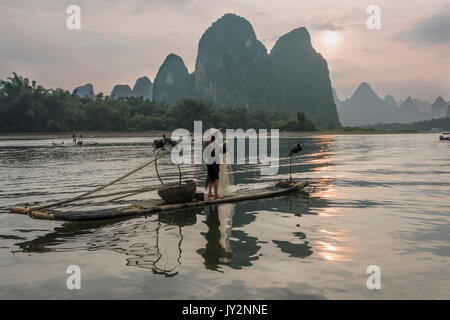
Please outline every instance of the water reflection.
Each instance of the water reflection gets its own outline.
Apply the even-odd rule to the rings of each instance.
[[[258,239],[249,235],[245,232],[241,230],[233,230],[234,227],[242,226],[251,222],[255,219],[253,214],[249,214],[240,207],[236,210],[236,204],[221,204],[223,205],[210,206],[205,209],[206,217],[204,222],[208,227],[208,231],[202,234],[207,241],[205,248],[200,249],[196,251],[204,258],[206,268],[211,270],[220,271],[220,265],[226,265],[234,269],[252,266],[252,262],[258,259],[257,253],[261,247],[258,244]]]
[[[313,232],[321,236],[307,237],[305,229],[301,229],[298,218],[305,215],[317,215],[330,218],[338,214],[335,208],[329,206],[330,198],[321,196],[309,196],[303,193],[294,193],[279,198],[251,201],[234,204],[224,204],[186,211],[180,211],[130,219],[95,222],[71,222],[63,224],[52,232],[28,241],[16,244],[24,252],[64,252],[80,250],[96,251],[107,250],[124,255],[126,265],[149,270],[153,273],[170,277],[178,275],[182,264],[184,234],[187,228],[199,229],[199,221],[207,226],[207,231],[196,233],[207,241],[200,249],[195,250],[203,262],[206,269],[224,273],[224,267],[235,269],[242,269],[253,266],[260,259],[262,246],[275,247],[282,254],[292,258],[307,259],[315,253],[324,259],[332,261],[344,260],[348,252],[340,243],[346,239],[342,237],[342,231],[330,230],[323,226]],[[263,220],[256,221],[262,211],[271,216],[275,215],[279,219],[288,218],[287,222],[294,230],[286,234],[278,234],[279,226],[274,226],[273,233],[254,235],[248,232],[247,226],[253,223],[264,224]],[[319,189],[327,189],[326,179],[318,185]],[[204,242],[193,240],[200,244]]]
[[[76,250],[87,250],[91,251],[108,250],[127,256],[125,265],[148,269],[157,274],[172,276],[178,274],[178,268],[181,264],[182,251],[181,247],[183,240],[182,227],[196,225],[198,210],[180,212],[164,213],[139,219],[132,219],[117,221],[88,222],[84,223],[76,222],[65,223],[60,227],[55,228],[55,231],[35,239],[17,244],[22,252],[35,252],[39,253],[52,252],[64,252]]]
[[[313,253],[311,245],[310,247],[308,240],[303,243],[299,244],[293,243],[286,241],[273,240],[273,243],[279,248],[280,248],[282,252],[289,254],[290,257],[305,258],[309,256]]]
[[[107,221],[87,222],[69,222],[55,228],[53,232],[40,236],[35,239],[16,244],[22,252],[44,253],[49,252],[64,252],[82,250],[97,251],[106,249],[126,256],[126,265],[150,270],[154,273],[166,276],[176,276],[182,263],[182,256],[183,230],[198,224],[197,217],[204,217],[203,223],[208,227],[207,232],[199,233],[206,241],[205,246],[195,251],[203,258],[205,267],[210,270],[222,271],[222,265],[235,269],[241,269],[252,266],[259,257],[259,252],[262,245],[269,245],[271,240],[262,240],[257,237],[246,232],[245,227],[255,221],[258,214],[263,208],[269,208],[274,213],[283,212],[297,216],[311,213],[308,195],[298,193],[286,197],[245,202],[237,204],[224,204],[188,211],[181,211],[131,219]],[[301,244],[281,239],[271,241],[282,253],[286,253],[293,257],[299,257],[306,258],[312,254],[313,250],[304,233],[299,231],[293,233],[294,237],[301,240]]]
[[[21,147],[0,147],[0,215],[2,219],[0,230],[0,247],[3,251],[1,269],[8,286],[1,290],[6,298],[13,298],[24,286],[29,297],[34,298],[46,293],[53,297],[59,285],[50,269],[46,272],[46,264],[64,271],[68,261],[89,257],[94,279],[119,285],[112,297],[132,297],[142,292],[149,298],[166,298],[174,295],[203,297],[206,291],[217,298],[233,296],[255,298],[297,298],[302,294],[331,298],[374,297],[361,281],[366,265],[380,263],[390,270],[391,290],[382,290],[380,298],[423,298],[423,291],[433,298],[448,298],[448,288],[449,226],[448,203],[449,175],[448,164],[450,145],[439,143],[429,135],[360,135],[354,136],[282,138],[280,142],[280,170],[277,176],[261,177],[258,165],[235,166],[237,183],[240,191],[270,184],[289,175],[289,151],[299,140],[305,151],[293,160],[293,178],[311,180],[310,196],[291,194],[276,198],[240,203],[230,207],[213,207],[190,212],[93,223],[65,223],[52,230],[59,222],[33,221],[21,216],[7,215],[7,206],[64,198],[110,180],[120,173],[140,164],[150,155],[146,144],[102,145],[90,148],[45,149],[30,143]],[[154,172],[151,167],[136,179],[141,187],[154,183]],[[195,166],[186,170],[186,175],[194,177],[203,187],[204,170]],[[227,273],[218,281],[205,281],[218,271]],[[157,277],[149,286],[140,286],[142,278]],[[81,290],[83,297],[93,297],[92,291]],[[126,272],[126,280],[119,271],[137,271],[144,272]],[[161,275],[175,276],[167,282]],[[261,282],[261,276],[269,275],[267,282]],[[167,166],[167,173],[172,174],[172,166]],[[22,252],[12,256],[7,251]],[[176,276],[183,273],[190,277]]]
[[[334,184],[335,183],[334,179],[328,178],[322,178],[314,180],[314,195],[311,201],[315,202],[312,208],[313,212],[321,216],[332,216],[336,215],[337,211],[334,205],[334,201],[337,196],[337,190]]]
[[[65,223],[52,232],[30,241],[21,242],[18,245],[22,252],[63,252],[81,250],[97,251],[108,250],[124,255],[125,265],[149,270],[153,273],[171,277],[179,274],[182,265],[183,245],[185,228],[200,228],[197,218],[208,227],[206,232],[197,231],[199,241],[195,251],[203,262],[206,269],[223,272],[225,267],[236,269],[244,269],[253,266],[260,259],[262,246],[274,248],[281,254],[294,258],[306,259],[315,254],[327,260],[338,260],[343,258],[344,252],[339,244],[338,234],[320,234],[324,237],[315,237],[316,231],[308,237],[305,231],[294,230],[281,234],[275,225],[273,232],[262,235],[255,231],[256,236],[246,227],[252,223],[262,224],[272,220],[254,222],[262,211],[279,217],[275,219],[289,218],[291,225],[282,224],[278,226],[298,228],[297,219],[305,215],[317,215],[321,217],[333,217],[338,215],[338,210],[334,204],[337,194],[334,179],[326,177],[325,172],[332,170],[333,162],[332,152],[334,140],[326,137],[318,139],[306,139],[306,147],[311,152],[296,162],[294,171],[301,172],[309,171],[314,175],[307,179],[313,180],[311,188],[312,196],[304,193],[294,193],[273,199],[264,199],[236,204],[223,204],[190,211],[181,211],[131,219],[99,222]],[[204,172],[195,166],[186,172],[188,176],[200,177]],[[152,173],[148,173],[137,181],[147,184]],[[244,170],[246,181],[253,181],[252,175]],[[283,143],[282,148],[287,149],[292,143]],[[173,172],[168,170],[169,180]],[[321,175],[317,178],[313,178],[316,173]],[[255,183],[261,184],[260,178]],[[280,179],[280,175],[272,179]]]
[[[307,171],[316,172],[320,173],[322,177],[327,177],[323,174],[330,171],[333,164],[331,156],[333,154],[335,146],[335,138],[330,136],[321,136],[311,141],[311,144],[306,146],[304,163],[306,165]]]

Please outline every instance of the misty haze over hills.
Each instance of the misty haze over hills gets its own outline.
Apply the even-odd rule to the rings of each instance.
[[[290,113],[301,111],[317,123],[330,127],[340,126],[335,104],[332,95],[331,83],[327,64],[324,58],[313,49],[308,31],[304,28],[295,29],[279,38],[269,55],[263,43],[258,40],[250,23],[245,19],[233,14],[226,14],[206,29],[199,42],[196,63],[194,72],[189,74],[182,58],[174,54],[170,54],[161,66],[155,79],[154,96],[156,101],[162,101],[172,104],[183,98],[189,97],[198,98],[211,102],[216,106],[240,106],[256,109],[283,111]]]
[[[398,102],[394,99],[392,95],[387,95],[383,99],[374,91],[368,83],[362,82],[351,97],[343,101],[340,100],[335,90],[333,89],[336,104],[341,124],[345,126],[362,126],[380,123],[392,123],[394,122],[405,123],[446,117],[450,104],[450,102],[446,102],[442,97],[438,97],[433,103],[416,99],[409,97]]]
[[[199,41],[195,70],[190,74],[182,58],[172,53],[167,56],[160,67],[153,83],[146,77],[139,78],[132,89],[127,85],[115,85],[110,95],[114,99],[130,97],[141,97],[173,105],[183,98],[199,98],[211,102],[216,106],[241,106],[247,108],[295,113],[300,111],[321,127],[336,128],[341,124],[345,126],[361,126],[379,123],[388,123],[397,122],[404,123],[446,117],[449,103],[439,96],[434,103],[423,101],[410,97],[397,102],[391,94],[382,98],[365,82],[361,83],[352,96],[344,101],[340,100],[331,84],[327,62],[312,46],[310,36],[306,28],[297,28],[280,37],[275,44],[270,53],[257,38],[251,25],[245,18],[232,14],[225,14],[206,30]],[[94,90],[91,83],[74,90],[80,97],[95,98]]]
[[[181,57],[172,53],[166,57],[154,80],[152,97],[157,101],[173,104],[184,98],[199,98],[211,102],[216,106],[239,106],[249,108],[293,113],[301,111],[316,123],[329,128],[334,128],[340,126],[332,91],[327,62],[312,46],[309,34],[305,27],[298,28],[280,37],[269,54],[263,44],[257,39],[252,26],[245,18],[232,14],[225,14],[206,30],[199,41],[195,70],[190,75]],[[116,98],[132,96],[139,96],[127,85],[116,85],[110,96]],[[94,97],[94,93],[83,86],[74,90],[81,96]]]

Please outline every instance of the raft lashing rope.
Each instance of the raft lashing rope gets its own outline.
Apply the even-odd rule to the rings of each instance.
[[[100,195],[93,196],[93,194],[103,190],[120,181],[128,177],[151,164],[154,163],[156,164],[157,160],[160,159],[169,154],[169,151],[165,151],[161,154],[158,152],[155,156],[155,158],[141,165],[116,179],[108,183],[98,187],[92,190],[71,198],[39,206],[22,208],[12,207],[10,208],[12,212],[20,213],[25,214],[29,214],[34,211],[58,207],[71,203],[79,201],[97,198],[107,197],[117,195],[121,195],[121,196],[105,201],[93,204],[89,204],[88,206],[102,204],[132,196],[146,192],[152,191],[157,189],[161,186],[154,186],[131,190],[111,193]]]

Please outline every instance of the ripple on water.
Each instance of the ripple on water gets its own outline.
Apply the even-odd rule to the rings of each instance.
[[[367,135],[317,136],[280,139],[280,170],[276,176],[260,176],[261,165],[237,165],[233,168],[237,194],[268,185],[288,175],[290,170],[288,150],[300,140],[304,151],[292,160],[293,178],[310,180],[309,194],[297,193],[274,198],[129,219],[80,223],[33,220],[24,216],[7,214],[9,205],[42,203],[75,195],[111,180],[149,159],[151,138],[99,138],[89,147],[51,147],[50,140],[16,141],[0,141],[0,251],[3,257],[0,263],[1,297],[8,298],[8,292],[21,292],[22,297],[43,298],[66,297],[61,278],[69,264],[79,264],[87,282],[80,297],[125,298],[298,298],[422,298],[425,291],[427,298],[449,298],[450,285],[445,276],[449,274],[449,235],[450,213],[448,203],[448,193],[450,181],[450,148],[437,140],[435,135]],[[367,265],[379,265],[383,274],[383,290],[375,294],[365,287]],[[157,183],[154,167],[150,166],[128,181],[136,188]],[[201,166],[183,166],[183,177],[197,180],[200,189],[204,191],[205,169]],[[177,180],[177,169],[167,161],[161,161],[160,167],[169,182]],[[110,192],[121,191],[128,184],[118,184],[111,187]],[[155,198],[155,194],[142,194],[142,199]],[[113,290],[100,290],[95,288],[117,288]]]

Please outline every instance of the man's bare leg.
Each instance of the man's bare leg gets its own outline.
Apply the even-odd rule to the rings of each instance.
[[[212,198],[213,197],[212,192],[212,185],[213,185],[210,181],[208,184],[209,189],[208,198]]]
[[[215,179],[214,183],[215,199],[223,199],[223,197],[220,197],[218,194],[218,182],[220,181],[216,180]]]

